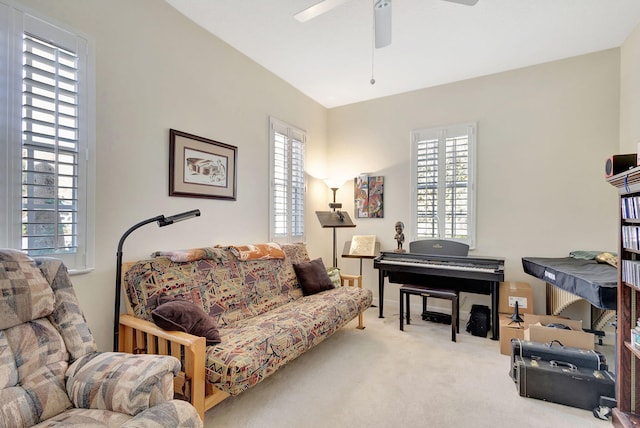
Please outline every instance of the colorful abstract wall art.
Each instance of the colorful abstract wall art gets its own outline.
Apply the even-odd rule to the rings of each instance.
[[[354,194],[355,218],[384,218],[383,202],[384,176],[375,176],[359,175],[354,180]]]

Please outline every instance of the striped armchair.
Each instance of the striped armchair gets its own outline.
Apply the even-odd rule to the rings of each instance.
[[[49,258],[32,259],[19,251],[0,249],[0,427],[98,426],[111,427],[202,427],[202,422],[197,412],[188,402],[173,400],[173,378],[181,366],[176,358],[164,356],[140,355],[96,351],[96,345],[81,310],[65,267],[60,260]]]

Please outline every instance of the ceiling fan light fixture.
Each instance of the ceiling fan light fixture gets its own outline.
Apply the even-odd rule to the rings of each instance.
[[[375,41],[375,48],[382,48],[391,44],[392,34],[392,29],[391,31],[392,23],[391,0],[377,0],[374,5],[374,19]]]

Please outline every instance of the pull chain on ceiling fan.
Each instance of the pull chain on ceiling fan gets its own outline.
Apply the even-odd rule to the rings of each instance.
[[[392,38],[392,14],[391,9],[392,0],[373,0],[373,36],[371,62],[371,75],[370,84],[374,85],[376,81],[374,77],[374,65],[375,49],[383,48],[391,44]],[[335,8],[351,0],[323,0],[296,14],[294,18],[300,22],[306,22]],[[470,6],[476,5],[479,0],[443,0]]]
[[[391,6],[392,0],[374,0],[374,20],[375,48],[382,48],[391,44]],[[300,22],[305,22],[332,10],[345,3],[352,0],[323,0],[309,7],[294,15],[294,18]],[[455,3],[471,6],[476,4],[479,0],[443,0]]]

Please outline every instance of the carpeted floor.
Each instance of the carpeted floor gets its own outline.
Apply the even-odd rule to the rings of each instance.
[[[456,343],[450,341],[450,326],[417,320],[399,332],[397,311],[388,310],[384,319],[378,319],[376,307],[365,311],[365,331],[357,330],[353,322],[258,385],[237,397],[231,397],[206,413],[205,427],[289,428],[342,427],[356,428],[417,427],[500,427],[517,428],[540,427],[609,427],[612,423],[597,419],[588,411],[519,396],[508,373],[510,357],[499,353],[498,342],[469,335],[462,326]]]

